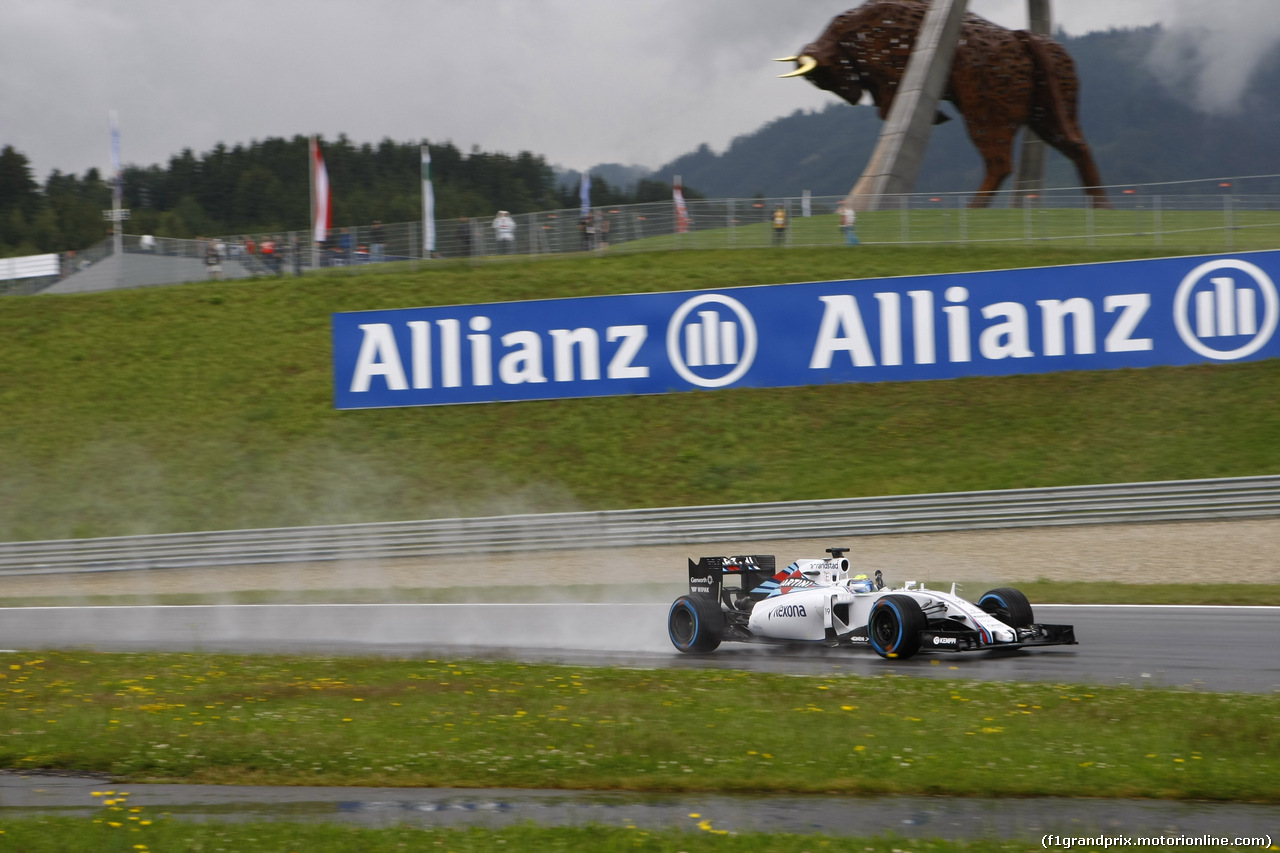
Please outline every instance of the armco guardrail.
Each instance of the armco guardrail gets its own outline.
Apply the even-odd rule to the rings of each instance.
[[[813,538],[1036,526],[1230,519],[1280,515],[1280,476],[1257,477],[712,506],[546,514],[269,529],[167,534],[90,539],[0,543],[0,576],[428,556],[471,553],[705,543],[743,543],[768,539]]]

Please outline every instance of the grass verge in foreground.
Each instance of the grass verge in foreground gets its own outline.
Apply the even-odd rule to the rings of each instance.
[[[886,853],[1010,853],[1029,849],[1029,842],[989,840],[962,842],[893,837],[853,838],[812,835],[750,833],[723,833],[710,821],[693,831],[622,828],[595,825],[555,828],[524,825],[500,829],[475,828],[461,829],[394,827],[372,829],[329,824],[267,823],[197,823],[140,816],[133,822],[125,815],[97,819],[27,818],[6,821],[0,836],[0,848],[35,853],[142,853],[165,850],[199,851],[204,850],[304,851],[311,853],[347,853],[353,851],[447,850],[456,853],[488,853],[495,850],[530,851],[636,851],[658,853],[809,853],[823,850]],[[1209,850],[1202,847],[1179,847],[1189,851]]]
[[[522,587],[379,587],[348,589],[283,590],[258,589],[208,593],[10,596],[0,598],[0,607],[81,606],[166,606],[284,604],[450,603],[485,602],[584,602],[667,603],[688,590],[684,584],[614,584],[575,584]],[[1280,584],[1134,584],[1114,582],[1006,581],[960,582],[962,593],[1012,585],[1025,593],[1033,604],[1112,604],[1280,606]],[[930,588],[945,589],[949,583],[930,584]]]
[[[252,657],[176,654],[57,653],[0,655],[0,766],[19,769],[58,768],[104,772],[132,781],[165,780],[212,783],[597,789],[604,790],[1134,797],[1280,802],[1280,705],[1274,696],[1039,684],[1007,684],[895,677],[790,676],[717,670],[624,670],[460,661]]]

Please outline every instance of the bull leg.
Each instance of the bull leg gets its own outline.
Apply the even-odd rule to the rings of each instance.
[[[1008,176],[1012,173],[1014,133],[1003,129],[988,129],[980,136],[973,136],[977,148],[985,163],[985,174],[984,179],[977,193],[969,203],[969,208],[984,208],[990,206],[995,194]]]
[[[1060,138],[1048,140],[1051,144],[1072,162],[1078,172],[1082,185],[1094,208],[1111,208],[1106,192],[1102,187],[1102,180],[1088,145],[1077,131],[1074,137],[1065,139]]]

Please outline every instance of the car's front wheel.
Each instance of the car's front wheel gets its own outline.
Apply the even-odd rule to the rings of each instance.
[[[674,602],[669,612],[668,626],[670,639],[676,648],[684,653],[703,654],[714,651],[720,644],[723,635],[724,617],[718,601],[703,595],[683,595]]]
[[[920,633],[928,628],[928,622],[918,602],[910,596],[901,594],[891,594],[882,597],[875,602],[871,609],[868,620],[868,631],[871,647],[883,657],[904,659],[912,657],[920,649]]]
[[[1026,596],[1015,588],[998,588],[987,592],[979,599],[978,604],[981,609],[1013,628],[1021,628],[1030,627],[1034,621],[1033,610]]]

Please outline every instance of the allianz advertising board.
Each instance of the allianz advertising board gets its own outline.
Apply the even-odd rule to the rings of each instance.
[[[707,290],[337,313],[332,326],[336,408],[349,409],[663,393],[710,389],[914,380],[1242,361],[1279,357],[1277,279],[1280,275],[1280,251],[984,272],[743,287]]]

